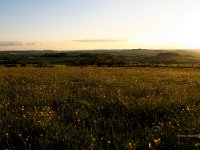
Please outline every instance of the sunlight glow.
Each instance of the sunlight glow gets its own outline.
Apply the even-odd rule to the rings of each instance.
[[[170,39],[178,43],[184,44],[183,45],[187,48],[200,48],[200,37],[199,39],[200,33],[200,20],[196,17],[200,15],[200,10],[194,10],[189,13],[183,16],[174,24],[173,25],[169,31],[168,29],[168,33],[166,33],[168,39]]]
[[[193,10],[192,10],[168,25],[168,26],[157,31],[149,35],[148,35],[141,37],[130,37],[128,41],[128,42],[133,44],[138,43],[148,46],[158,45],[162,46],[167,45],[172,45],[178,48],[190,48],[195,49],[200,48],[200,20],[196,17],[199,16],[200,16],[200,10],[195,9]]]

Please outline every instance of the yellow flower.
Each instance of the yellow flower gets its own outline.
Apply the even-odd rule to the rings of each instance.
[[[129,149],[133,149],[135,145],[136,144],[128,143]]]
[[[200,138],[200,134],[198,134],[198,138]]]
[[[160,138],[156,139],[155,138],[154,143],[160,143],[160,139],[158,139]]]
[[[150,142],[148,145],[149,148],[152,148],[152,144]]]

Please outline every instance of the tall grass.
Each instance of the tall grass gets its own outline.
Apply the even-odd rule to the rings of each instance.
[[[161,68],[103,68],[87,67],[89,68],[73,67],[59,68],[0,68],[0,149],[149,149],[191,149],[198,148],[199,139],[197,137],[191,138],[183,138],[177,137],[177,135],[200,134],[200,123],[199,119],[200,115],[200,70],[195,69]]]

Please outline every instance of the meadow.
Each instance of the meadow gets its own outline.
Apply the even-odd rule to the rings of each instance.
[[[200,133],[200,70],[196,68],[170,68],[132,67],[128,68],[112,67],[70,67],[38,68],[29,67],[21,68],[8,68],[0,67],[0,149],[82,149],[98,150],[99,149],[185,149],[198,149],[200,141],[198,137]],[[179,137],[179,135],[194,135],[194,137]]]

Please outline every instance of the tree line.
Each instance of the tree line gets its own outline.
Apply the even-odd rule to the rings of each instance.
[[[33,66],[34,67],[51,67],[55,65],[60,64],[68,66],[88,66],[109,67],[132,67],[130,66],[139,67],[152,66],[156,67],[163,66],[172,66],[172,65],[180,67],[183,66],[188,66],[192,67],[199,64],[199,58],[188,56],[184,56],[177,53],[173,53],[167,52],[169,53],[160,53],[154,56],[138,55],[133,55],[129,56],[109,54],[105,53],[47,53],[36,56],[26,55],[8,55],[0,56],[0,63],[1,65],[5,65],[5,67],[18,67],[16,66],[26,67],[28,64]]]

